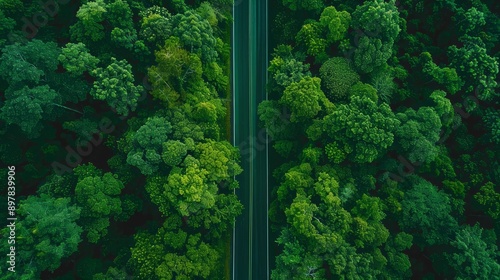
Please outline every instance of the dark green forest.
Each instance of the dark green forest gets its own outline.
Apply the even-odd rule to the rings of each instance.
[[[232,110],[231,62],[232,0],[44,0],[40,1],[0,0],[0,180],[2,184],[0,217],[4,222],[15,215],[15,244],[7,242],[12,229],[2,225],[0,251],[3,256],[0,279],[90,279],[97,280],[130,279],[231,279],[231,243],[234,221],[245,208],[233,191],[240,186],[235,177],[242,173],[240,148],[232,146]],[[269,28],[268,99],[259,105],[257,117],[270,138],[270,224],[271,280],[309,279],[500,279],[500,92],[498,82],[500,50],[500,2],[493,0],[380,0],[358,1],[318,0],[269,0]],[[15,245],[15,272],[9,271],[8,255]]]
[[[500,279],[498,244],[500,209],[500,96],[498,88],[498,59],[500,55],[500,3],[496,1],[461,1],[457,0],[419,1],[406,0],[398,1],[371,0],[365,1],[282,0],[270,2],[270,47],[271,55],[268,71],[268,100],[259,105],[259,117],[273,139],[274,159],[272,201],[269,210],[276,242],[273,249],[277,256],[271,279]]]
[[[233,191],[238,185],[233,176],[241,172],[238,150],[228,142],[230,89],[229,84],[231,16],[232,2],[227,0],[199,1],[141,1],[107,0],[85,1],[36,1],[2,0],[0,4],[0,84],[1,98],[0,105],[2,184],[7,183],[7,166],[15,166],[16,232],[16,273],[7,271],[7,263],[2,259],[1,279],[188,279],[226,279],[229,272],[230,240],[234,219],[243,209]],[[3,237],[9,235],[9,228],[3,227],[0,248],[5,259],[10,246]],[[7,192],[2,192],[2,201],[7,201]]]

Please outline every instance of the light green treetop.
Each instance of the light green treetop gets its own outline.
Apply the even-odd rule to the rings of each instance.
[[[90,72],[95,69],[98,63],[99,63],[99,59],[91,55],[86,47],[84,43],[68,43],[62,50],[62,54],[58,58],[61,63],[66,70],[72,75],[79,76],[83,74],[83,72],[88,71]]]
[[[290,122],[299,122],[314,118],[322,109],[323,104],[327,103],[332,106],[322,91],[320,86],[321,80],[318,78],[305,77],[298,82],[294,82],[287,86],[279,102],[291,109]]]

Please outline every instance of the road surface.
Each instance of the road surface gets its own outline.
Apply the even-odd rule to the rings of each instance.
[[[264,130],[258,126],[257,107],[260,102],[266,99],[267,65],[267,0],[236,0],[233,9],[232,66],[233,96],[233,144],[240,148],[243,173],[235,178],[239,181],[240,187],[235,191],[245,208],[242,214],[236,219],[233,237],[233,267],[232,276],[233,280],[264,280],[269,279],[268,199],[267,136]]]

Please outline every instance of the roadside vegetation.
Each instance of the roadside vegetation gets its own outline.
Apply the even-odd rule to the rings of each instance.
[[[270,0],[268,99],[259,105],[258,117],[272,140],[270,217],[272,234],[270,252],[276,253],[270,279],[500,279],[499,235],[500,231],[500,95],[498,85],[500,46],[500,5],[494,0],[442,0],[438,1],[396,0],[343,1],[337,0]],[[239,183],[233,177],[241,173],[239,150],[230,144],[231,134],[231,0],[120,0],[42,1],[0,0],[0,181],[8,182],[8,166],[15,166],[16,273],[8,272],[4,261],[0,279],[94,279],[228,279],[230,275],[230,239],[235,218],[242,213],[243,206],[233,192]],[[0,252],[7,253],[12,245],[1,239]],[[12,228],[1,227],[0,234],[8,237]],[[0,199],[7,202],[7,193],[1,192]]]
[[[233,177],[242,172],[239,163],[239,151],[229,143],[230,96],[229,85],[231,13],[232,1],[222,0],[198,1],[143,1],[129,0],[49,1],[43,6],[38,1],[0,0],[0,135],[0,158],[2,166],[16,166],[17,239],[16,273],[8,272],[3,261],[1,279],[129,279],[225,279],[230,269],[228,244],[234,220],[242,212],[242,205],[232,191],[239,186]],[[1,182],[7,182],[7,169],[2,167]],[[0,251],[8,253],[9,243],[1,242]],[[2,228],[2,236],[9,235],[8,228]]]
[[[271,279],[500,279],[498,244],[500,208],[500,96],[497,83],[498,77],[500,7],[496,1],[393,1],[280,0],[270,2],[270,52],[268,94],[270,100],[260,103],[259,118],[273,138],[274,158],[272,201],[269,209],[273,232],[277,237],[271,250],[277,253]]]

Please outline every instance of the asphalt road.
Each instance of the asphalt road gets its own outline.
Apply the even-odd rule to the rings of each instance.
[[[233,237],[233,280],[264,280],[269,279],[268,193],[268,159],[267,136],[264,130],[258,126],[257,106],[261,101],[266,99],[267,65],[267,0],[236,0],[233,10],[232,65],[233,99],[233,144],[241,149],[241,164],[244,172],[235,178],[239,181],[240,187],[235,191],[245,208],[241,216],[236,219]]]

